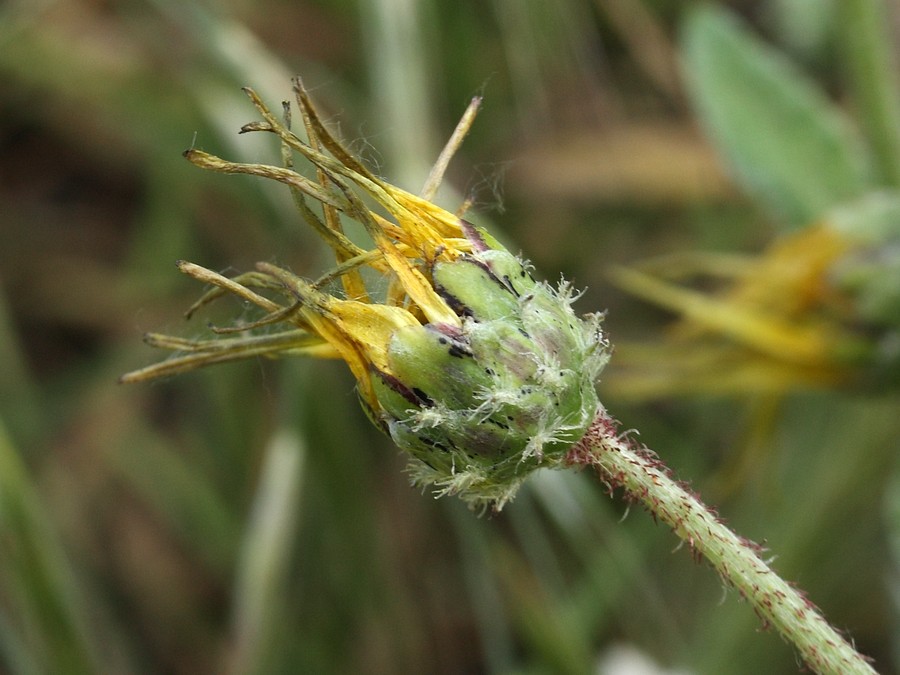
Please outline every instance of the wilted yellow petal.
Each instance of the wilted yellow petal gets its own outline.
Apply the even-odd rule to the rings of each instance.
[[[611,273],[612,277],[619,286],[632,293],[677,312],[703,326],[731,337],[740,343],[754,348],[781,360],[807,364],[817,364],[826,363],[834,356],[837,342],[823,327],[818,325],[806,326],[793,324],[776,317],[756,312],[751,308],[672,285],[640,272],[624,268],[614,268]]]
[[[259,269],[279,279],[299,300],[298,312],[302,315],[303,323],[308,324],[348,361],[353,373],[362,385],[368,382],[369,363],[382,372],[389,372],[387,351],[391,336],[400,328],[420,325],[416,317],[404,308],[339,299],[318,290],[305,281],[269,264],[261,263]]]

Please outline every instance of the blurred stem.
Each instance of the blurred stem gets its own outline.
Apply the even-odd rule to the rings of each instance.
[[[639,0],[594,0],[597,6],[616,30],[635,62],[658,88],[678,105],[683,105],[683,93],[678,70],[678,59],[677,50],[653,13]]]
[[[249,521],[247,525],[237,569],[233,622],[235,641],[230,673],[269,673],[272,665],[267,659],[273,655],[272,645],[285,612],[290,557],[296,537],[305,455],[302,440],[289,429],[282,429],[271,441],[267,450]]]
[[[568,460],[572,466],[594,466],[611,488],[622,487],[628,500],[642,503],[655,518],[669,526],[699,556],[706,557],[725,582],[735,587],[766,623],[774,626],[789,643],[793,644],[811,671],[825,675],[871,674],[876,672],[868,663],[825,619],[813,604],[796,588],[779,577],[759,556],[759,548],[751,542],[736,535],[719,520],[715,513],[682,485],[672,479],[667,468],[652,452],[635,446],[620,434],[616,423],[601,407],[594,422],[582,440],[571,449]]]
[[[428,172],[427,158],[436,155],[435,134],[433,130],[432,97],[429,74],[437,71],[430,65],[431,55],[428,48],[436,37],[428,19],[429,3],[416,0],[375,0],[360,3],[363,25],[370,27],[363,32],[365,42],[375,105],[388,142],[383,145],[389,153],[387,159],[391,175],[398,176],[397,185],[416,193]]]
[[[888,8],[882,0],[845,0],[839,4],[844,55],[860,118],[865,130],[879,170],[881,183],[900,188],[900,94],[898,90],[896,61],[893,57],[889,31]]]

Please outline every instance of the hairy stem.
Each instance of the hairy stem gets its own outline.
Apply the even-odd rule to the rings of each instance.
[[[684,541],[688,543],[694,553],[707,559],[726,583],[733,586],[748,600],[765,623],[774,626],[798,651],[810,669],[823,675],[869,674],[877,672],[825,619],[816,607],[796,588],[779,577],[759,556],[760,549],[756,544],[738,536],[722,523],[714,512],[700,501],[698,497],[670,477],[668,470],[653,453],[632,443],[620,435],[615,421],[601,407],[594,422],[582,440],[571,449],[566,461],[575,466],[594,466],[611,489],[623,488],[627,499],[642,503],[656,519],[668,525]]]

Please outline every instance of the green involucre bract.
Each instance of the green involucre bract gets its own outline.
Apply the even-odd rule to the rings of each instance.
[[[415,483],[440,487],[440,494],[457,494],[472,505],[500,507],[511,498],[525,477],[536,468],[558,466],[569,448],[581,438],[595,416],[598,404],[595,383],[608,358],[609,347],[600,330],[600,315],[576,316],[571,306],[575,296],[565,281],[556,288],[532,278],[525,264],[505,250],[487,249],[433,267],[434,286],[462,318],[461,327],[434,323],[399,330],[391,337],[388,353],[391,373],[374,378],[383,420],[393,440],[412,457],[410,468]]]

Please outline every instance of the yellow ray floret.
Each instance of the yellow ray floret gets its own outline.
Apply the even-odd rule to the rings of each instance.
[[[618,365],[628,371],[620,374],[618,387],[643,391],[643,396],[700,391],[786,390],[792,386],[830,386],[849,377],[852,361],[866,350],[860,338],[842,320],[848,313],[848,298],[830,282],[829,271],[852,244],[845,237],[827,225],[815,225],[782,237],[756,257],[737,261],[716,256],[692,255],[688,271],[711,273],[728,280],[728,286],[713,294],[691,289],[670,280],[684,275],[683,264],[649,264],[646,270],[615,268],[610,272],[614,282],[625,290],[675,312],[680,319],[668,328],[664,341],[651,345],[620,344]]]

